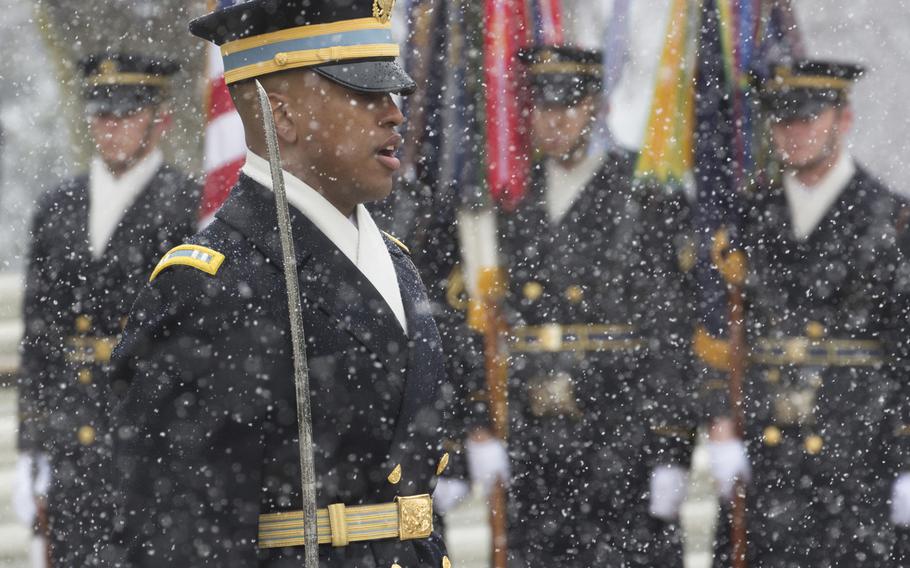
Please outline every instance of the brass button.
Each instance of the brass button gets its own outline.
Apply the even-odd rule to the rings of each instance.
[[[445,470],[449,462],[450,457],[448,451],[442,455],[439,461],[436,470],[436,475],[438,476],[442,474]]]
[[[805,438],[804,444],[805,450],[811,455],[816,455],[820,453],[824,444],[823,440],[820,436],[816,435],[811,435]]]
[[[442,565],[441,563],[442,568],[451,568],[452,564],[448,557],[449,556],[443,556],[442,561]]]
[[[113,350],[116,344],[113,341],[104,339],[98,339],[93,343],[94,353],[94,361],[100,363],[106,363],[110,362]]]
[[[806,335],[811,339],[815,340],[822,339],[826,334],[825,326],[821,323],[816,321],[810,321],[806,326]]]
[[[780,443],[782,435],[780,429],[775,426],[768,426],[764,431],[763,436],[763,440],[766,446],[776,446]]]
[[[522,291],[525,298],[530,301],[535,301],[539,299],[543,294],[544,288],[539,282],[531,281],[524,284]]]
[[[84,385],[88,385],[92,383],[92,373],[90,369],[84,368],[79,370],[78,375],[78,379],[80,383]]]
[[[402,475],[402,469],[400,464],[394,468],[387,478],[391,484],[397,484],[400,482]]]
[[[79,428],[77,433],[77,437],[79,441],[82,445],[91,445],[95,440],[96,434],[95,429],[90,426],[83,426]]]
[[[773,383],[779,383],[781,376],[781,371],[775,368],[773,369],[767,369],[765,373],[765,377],[768,382]]]
[[[288,61],[288,57],[287,53],[277,53],[274,57],[274,61],[276,65],[281,66],[286,65]]]
[[[77,332],[82,333],[87,333],[91,328],[91,318],[85,315],[81,315],[76,318],[75,325]]]
[[[574,303],[578,303],[583,299],[584,293],[583,289],[577,285],[571,285],[566,290],[566,297],[570,302]]]

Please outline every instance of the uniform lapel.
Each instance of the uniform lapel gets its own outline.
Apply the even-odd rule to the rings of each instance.
[[[388,371],[394,375],[402,374],[405,364],[407,337],[383,298],[364,275],[327,237],[304,216],[292,208],[291,217],[301,289],[305,302],[326,312],[337,324],[373,353]],[[283,263],[274,202],[272,193],[246,176],[242,176],[239,184],[216,217],[233,227],[245,236],[273,263],[281,269]]]
[[[421,425],[417,418],[420,411],[426,407],[426,402],[435,400],[441,379],[438,375],[438,370],[444,368],[440,336],[431,312],[431,306],[415,266],[396,245],[386,242],[398,276],[409,332],[408,364],[405,378],[404,395],[390,452],[393,462],[400,463],[405,456],[415,452],[411,442],[416,431]]]

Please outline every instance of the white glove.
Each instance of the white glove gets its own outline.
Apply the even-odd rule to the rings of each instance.
[[[510,468],[509,459],[505,444],[496,438],[491,438],[483,441],[468,440],[465,444],[468,467],[470,478],[473,484],[481,484],[485,495],[489,495],[492,488],[499,479],[508,486],[510,478]]]
[[[688,472],[679,465],[659,465],[652,470],[650,480],[650,492],[649,513],[654,517],[666,521],[671,521],[678,518],[681,506],[687,495],[688,483]]]
[[[903,473],[898,476],[892,487],[891,504],[891,520],[896,525],[906,527],[910,527],[910,473]]]
[[[433,504],[435,509],[438,514],[443,515],[458,505],[470,493],[470,485],[461,479],[439,478],[433,494]]]
[[[16,466],[12,495],[12,507],[18,520],[28,526],[34,525],[37,508],[36,499],[46,496],[50,483],[50,463],[46,454],[38,454],[24,453],[19,456]]]
[[[29,551],[29,557],[30,561],[29,566],[31,568],[47,568],[47,559],[48,553],[47,542],[44,537],[36,536],[31,539],[31,543]]]
[[[751,468],[748,455],[743,440],[734,439],[729,441],[717,442],[708,442],[707,447],[709,454],[710,467],[719,495],[727,500],[732,499],[735,485],[738,480],[748,482],[751,478]]]

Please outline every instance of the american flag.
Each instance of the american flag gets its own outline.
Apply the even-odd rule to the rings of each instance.
[[[206,224],[226,199],[237,180],[239,172],[245,161],[246,147],[241,120],[231,100],[223,75],[223,65],[220,50],[216,45],[209,45],[207,52],[207,63],[208,95],[206,99],[207,114],[205,136],[204,163],[205,180],[199,217],[202,224]],[[211,9],[221,9],[239,3],[239,0],[219,0],[211,3]]]

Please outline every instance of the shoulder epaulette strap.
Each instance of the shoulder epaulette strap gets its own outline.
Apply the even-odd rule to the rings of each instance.
[[[392,235],[385,231],[382,231],[383,234],[396,245],[403,250],[406,254],[411,255],[409,248],[402,242],[398,239]]]
[[[149,282],[153,281],[162,271],[170,267],[179,265],[192,267],[211,275],[215,275],[226,257],[222,254],[212,249],[198,245],[184,244],[174,248],[164,255],[150,276]]]

